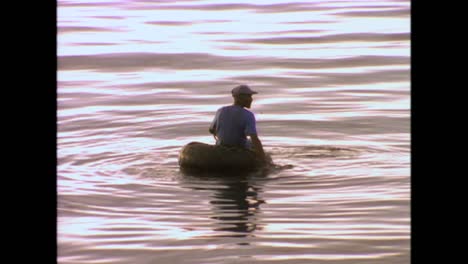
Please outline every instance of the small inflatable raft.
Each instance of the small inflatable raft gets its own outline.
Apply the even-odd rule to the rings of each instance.
[[[217,145],[211,145],[199,142],[191,142],[183,147],[179,154],[179,166],[183,169],[192,169],[206,171],[221,171],[230,170],[243,171],[256,169],[265,164],[256,158],[256,154],[251,150],[235,147],[229,147]]]

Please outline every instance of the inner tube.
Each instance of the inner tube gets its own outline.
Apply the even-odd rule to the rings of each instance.
[[[239,147],[228,147],[220,145],[214,145],[198,142],[190,142],[181,149],[178,160],[179,166],[183,169],[191,169],[207,171],[242,170],[253,170],[261,167],[263,163],[257,158],[255,152],[251,150]]]

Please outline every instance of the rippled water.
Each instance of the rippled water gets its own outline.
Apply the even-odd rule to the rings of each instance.
[[[72,1],[58,0],[58,263],[65,263],[334,263],[384,264],[410,263],[410,82],[409,0],[356,1],[332,0],[290,2],[286,1],[148,1],[141,0]],[[259,92],[254,98],[251,111],[256,115],[258,132],[266,151],[272,155],[274,162],[285,167],[265,173],[192,175],[180,172],[177,163],[178,152],[183,145],[192,141],[215,143],[207,130],[217,108],[232,103],[230,91],[238,83],[246,83]]]

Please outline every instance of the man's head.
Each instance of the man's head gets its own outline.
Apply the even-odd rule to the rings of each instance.
[[[250,89],[250,87],[246,85],[239,85],[232,89],[231,93],[234,98],[235,104],[243,107],[250,108],[253,100],[252,97],[253,94],[257,94],[257,92]]]

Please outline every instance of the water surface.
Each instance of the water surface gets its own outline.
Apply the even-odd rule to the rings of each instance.
[[[58,263],[71,263],[268,263],[387,264],[410,263],[410,42],[410,1],[254,1],[152,1],[136,0],[74,1],[58,0],[58,15]],[[207,130],[217,108],[233,103],[229,91],[242,82],[258,91],[250,110],[255,113],[260,138],[276,164],[288,166],[268,173],[195,175],[181,172],[177,164],[177,153],[183,145],[193,141],[215,143]]]

